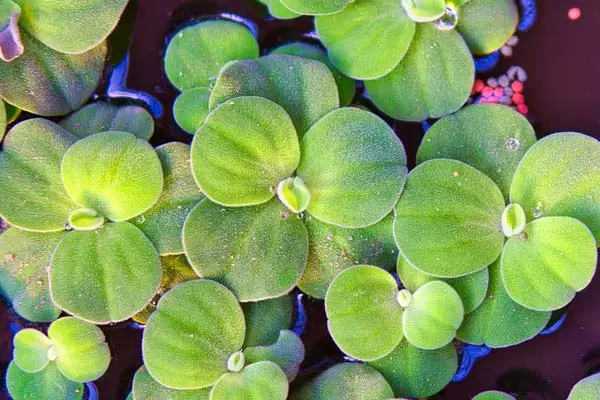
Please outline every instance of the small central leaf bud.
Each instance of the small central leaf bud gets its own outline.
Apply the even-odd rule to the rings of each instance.
[[[526,224],[526,217],[525,213],[523,209],[520,205],[516,203],[510,204],[503,210],[501,218],[501,224],[503,232],[506,237],[510,237],[518,235],[522,233],[525,228]]]
[[[53,361],[57,359],[59,356],[59,350],[56,345],[51,345],[53,346],[50,346],[47,352],[47,357],[49,361]]]
[[[412,299],[412,295],[408,289],[403,289],[398,292],[397,296],[397,300],[401,307],[406,308],[411,303]]]
[[[99,215],[95,210],[88,208],[81,208],[73,211],[69,216],[68,223],[69,227],[76,230],[83,231],[91,231],[95,230],[99,228],[103,225],[105,220],[104,217]]]
[[[308,207],[311,197],[310,192],[300,177],[291,177],[283,180],[278,184],[277,191],[277,196],[284,205],[294,213],[301,213]]]
[[[238,351],[230,355],[230,356],[227,362],[227,367],[229,371],[234,372],[238,372],[242,370],[244,368],[245,364],[245,357],[243,352],[242,351]]]

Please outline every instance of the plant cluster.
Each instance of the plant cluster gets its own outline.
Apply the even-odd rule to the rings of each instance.
[[[501,105],[470,105],[463,108],[474,78],[472,51],[481,54],[499,48],[515,29],[517,8],[512,0],[494,1],[274,0],[267,3],[276,16],[316,15],[317,29],[328,53],[312,43],[289,42],[261,57],[258,43],[246,26],[227,20],[207,20],[182,29],[173,36],[165,53],[165,72],[180,93],[173,110],[178,125],[194,135],[191,145],[173,142],[154,148],[148,142],[154,131],[153,117],[141,107],[96,101],[57,122],[35,117],[18,122],[6,134],[0,154],[0,215],[11,227],[0,236],[0,288],[23,319],[51,324],[46,332],[24,328],[14,337],[14,357],[7,374],[7,388],[14,399],[83,399],[83,384],[101,377],[109,367],[110,351],[98,326],[132,319],[143,326],[143,364],[134,375],[131,400],[173,399],[382,400],[397,397],[429,397],[443,389],[457,372],[460,342],[497,348],[515,345],[536,336],[595,276],[600,231],[600,141],[574,131],[555,133],[538,140],[530,123],[516,111]],[[306,354],[299,330],[294,329],[294,290],[324,301],[328,332],[348,361],[294,383]],[[409,173],[403,144],[383,119],[362,107],[350,106],[356,90],[353,79],[368,79],[366,86],[376,106],[394,118],[413,120],[442,116],[426,133],[417,152],[417,166]],[[107,15],[80,39],[70,36],[64,51],[97,49],[114,26],[126,2],[85,1]],[[37,9],[34,1],[21,12],[25,31],[32,29],[27,18],[50,18],[53,7]],[[580,400],[598,388],[598,378],[589,377],[574,388],[570,400]],[[511,395],[487,391],[476,399],[511,399]],[[366,45],[367,38],[378,37],[377,46]],[[27,57],[28,44],[23,52],[10,64]],[[483,28],[492,18],[498,29]]]

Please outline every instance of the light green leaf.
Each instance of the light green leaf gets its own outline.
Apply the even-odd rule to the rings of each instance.
[[[506,237],[510,237],[518,235],[525,229],[526,223],[526,217],[525,213],[523,209],[519,204],[515,203],[510,203],[504,210],[501,217],[501,225],[503,232]]]
[[[397,262],[397,272],[400,279],[405,288],[412,292],[416,291],[420,287],[429,282],[437,280],[441,280],[447,283],[457,292],[461,299],[464,307],[465,314],[469,313],[476,309],[484,301],[488,287],[489,276],[487,268],[474,273],[456,278],[441,279],[424,273],[408,263],[402,255],[399,254]]]
[[[191,155],[193,173],[198,185],[208,198],[217,203],[228,206],[245,206],[265,203],[272,198],[280,181],[290,176],[297,167],[300,159],[299,145],[293,123],[285,110],[270,100],[258,97],[240,97],[226,102],[209,115],[194,138]]]
[[[10,228],[0,236],[0,289],[11,303],[14,309],[21,316],[31,321],[38,322],[49,322],[54,320],[59,316],[60,312],[52,302],[48,287],[48,273],[47,269],[52,255],[64,233],[38,233],[22,231],[16,228]]]
[[[317,121],[322,117],[339,106],[339,101],[337,87],[331,71],[321,62],[304,58],[285,55],[269,55],[256,60],[240,61],[230,63],[222,69],[212,92],[209,105],[211,110],[231,99],[242,96],[259,96],[271,100],[284,108],[291,118],[300,138]]]
[[[248,364],[256,363],[260,361],[271,361],[278,365],[284,372],[290,382],[294,380],[298,373],[300,366],[304,359],[305,351],[303,343],[299,337],[293,332],[289,330],[282,330],[277,341],[268,346],[262,346],[248,347],[243,351]]]
[[[99,215],[96,210],[91,209],[87,208],[80,208],[73,211],[69,216],[68,221],[68,225],[69,229],[73,229],[83,231],[91,231],[95,230],[99,228],[103,225],[105,221],[104,217]]]
[[[291,212],[298,214],[303,212],[308,206],[311,199],[311,195],[301,178],[297,177],[291,177],[283,180],[278,184],[277,193],[279,199]]]
[[[168,255],[160,258],[160,261],[162,269],[162,276],[159,288],[153,300],[141,311],[131,318],[136,322],[142,324],[146,324],[148,318],[155,310],[159,298],[166,292],[180,283],[200,278],[187,262],[185,255]]]
[[[392,209],[398,200],[404,186],[407,171],[404,147],[392,130],[385,122],[374,114],[357,108],[341,108],[330,113],[315,124],[304,137],[301,144],[301,158],[297,173],[301,177],[311,193],[311,201],[307,209],[312,216],[324,222],[339,226],[357,228],[371,225],[383,219]]]
[[[434,158],[446,158],[458,160],[467,163],[490,177],[501,189],[505,197],[508,197],[510,185],[515,171],[519,162],[525,153],[536,140],[535,133],[529,121],[519,113],[506,106],[494,104],[479,104],[467,106],[454,114],[441,118],[428,130],[419,147],[417,154],[417,162],[421,163]]]
[[[32,37],[28,32],[22,30],[21,34],[26,51],[23,55],[9,63],[3,63],[0,73],[0,96],[8,103],[26,111],[43,116],[51,116],[64,115],[78,109],[86,102],[98,85],[102,76],[107,52],[106,44],[102,43],[89,51],[79,55],[70,55],[56,52]],[[73,33],[70,28],[66,32]]]
[[[224,20],[207,20],[185,28],[179,31],[169,43],[165,57],[165,68],[167,76],[173,85],[182,91],[197,87],[211,87],[223,66],[230,61],[252,59],[259,58],[259,46],[251,32],[243,25],[236,22]]]
[[[208,400],[209,398],[210,388],[206,388],[191,390],[180,390],[167,388],[156,381],[148,372],[144,366],[143,366],[138,369],[133,378],[132,391],[132,400]]]
[[[600,142],[594,138],[579,133],[568,132],[553,134],[538,141],[524,156],[515,173],[510,190],[510,201],[522,205],[529,220],[543,216],[565,216],[578,219],[586,224],[596,236],[596,240],[600,241]]]
[[[115,28],[129,0],[91,0],[72,2],[66,2],[59,0],[15,0],[22,8],[22,14],[19,22],[28,32],[49,47],[61,53],[78,54],[83,53],[101,44]],[[26,51],[33,51],[26,47]]]
[[[270,14],[274,17],[278,19],[291,19],[299,17],[301,15],[292,11],[282,4],[281,0],[258,0],[267,6]]]
[[[244,314],[234,295],[222,285],[213,281],[203,279],[183,283],[170,290],[161,299],[156,310],[149,319],[145,329],[142,343],[144,362],[148,371],[160,384],[175,389],[198,389],[211,386],[227,371],[227,361],[230,355],[240,350],[244,340],[245,330]]]
[[[6,103],[4,103],[6,109],[6,113],[7,123],[11,123],[15,121],[20,115],[22,111],[22,110],[10,104]]]
[[[442,281],[431,281],[422,286],[410,296],[410,301],[403,314],[402,324],[404,335],[410,344],[425,350],[433,350],[443,347],[453,340],[463,320],[464,310],[460,296],[450,285]]]
[[[0,100],[0,141],[1,143],[5,135],[7,126],[9,122],[8,119],[8,114],[7,105],[4,101]]]
[[[32,374],[27,373],[18,368],[14,361],[9,364],[6,379],[6,386],[10,395],[15,400],[30,400],[34,399],[55,400],[81,400],[83,397],[83,384],[70,381],[62,375],[54,363],[49,364],[47,368],[38,373]]]
[[[568,304],[574,297],[576,293],[584,289],[591,281],[595,273],[597,260],[596,243],[594,236],[582,222],[570,217],[546,217],[529,222],[521,235],[509,238],[504,248],[501,259],[502,277],[507,290],[512,299],[525,307],[539,311],[550,311],[559,309]]]
[[[349,268],[338,274],[329,287],[325,300],[325,304],[328,321],[328,328],[333,339],[339,348],[350,357],[365,361],[375,360],[388,354],[399,344],[403,337],[402,328],[402,308],[397,300],[398,289],[394,278],[386,271],[377,267],[362,265]]]
[[[183,227],[185,220],[191,211],[203,197],[194,180],[191,169],[190,154],[190,146],[182,143],[174,142],[160,146],[155,150],[161,163],[164,176],[164,186],[163,191],[158,200],[150,209],[131,221],[135,225],[150,239],[161,255],[180,254],[184,252],[182,238]]]
[[[593,400],[597,398],[600,391],[600,373],[596,373],[581,380],[573,387],[569,395],[567,400]]]
[[[50,361],[49,354],[52,344],[48,337],[41,332],[35,329],[28,328],[19,331],[15,336],[13,341],[14,349],[13,356],[15,364],[23,371],[29,373],[36,373],[41,371],[47,367]]]
[[[107,371],[111,358],[110,351],[103,332],[97,326],[73,317],[64,317],[51,324],[48,330],[48,335],[55,349],[56,364],[61,373],[68,379],[75,382],[90,382],[99,378]]]
[[[365,82],[366,87],[373,102],[383,112],[396,119],[411,121],[420,121],[430,118],[436,118],[455,112],[465,104],[469,97],[474,81],[475,71],[473,59],[465,42],[456,31],[440,31],[431,23],[417,24],[416,32],[410,48],[407,54],[393,71],[382,78]]]
[[[409,174],[406,188],[396,208],[395,237],[402,254],[410,264],[427,274],[442,277],[456,277],[469,274],[485,268],[498,257],[502,249],[504,237],[500,227],[500,219],[504,206],[504,200],[499,189],[487,176],[462,162],[448,159],[436,159],[420,164]]]
[[[496,348],[511,346],[521,343],[533,337],[543,330],[550,318],[550,312],[538,312],[523,307],[511,299],[505,289],[500,270],[499,259],[489,267],[489,286],[486,298],[480,307],[471,313],[466,315],[463,323],[457,334],[458,339],[471,344],[480,345]]]
[[[432,22],[440,18],[445,14],[446,4],[446,0],[402,0],[402,4],[405,10],[411,19],[417,22]]]
[[[292,328],[292,317],[294,309],[294,297],[291,295],[285,295],[280,297],[272,299],[256,302],[250,302],[242,304],[242,308],[245,314],[247,327],[244,348],[254,346],[269,346],[277,341],[282,330],[286,330]]]
[[[404,340],[394,351],[385,357],[368,364],[376,369],[385,377],[392,387],[397,397],[412,397],[425,398],[440,392],[451,380],[458,369],[458,357],[453,343],[436,350],[423,350],[413,346]]]
[[[275,363],[267,361],[262,361],[248,366],[238,373],[229,373],[225,374],[216,382],[211,391],[210,396],[210,400],[240,400],[255,399],[286,400],[288,393],[288,382],[285,374]]]
[[[95,210],[101,215],[115,222],[128,220],[151,208],[157,201],[163,188],[163,174],[159,158],[149,144],[145,141],[125,132],[103,132],[77,141],[64,155],[61,166],[62,179],[67,192],[74,201],[81,206]]]
[[[102,228],[93,232],[73,231],[66,234],[59,244],[52,258],[50,272],[50,287],[52,298],[58,307],[84,320],[99,324],[122,321],[129,318],[144,308],[154,295],[160,283],[161,271],[158,254],[150,242],[139,229],[128,223],[108,223]]]
[[[279,47],[270,52],[273,54],[285,54],[302,57],[319,61],[328,66],[332,73],[337,85],[340,101],[340,105],[344,106],[351,104],[356,92],[356,84],[354,80],[344,75],[332,64],[327,55],[318,45],[302,42],[290,42]]]
[[[338,273],[353,265],[362,264],[378,266],[391,271],[394,267],[397,249],[393,236],[393,217],[391,214],[378,223],[365,228],[353,229],[339,227],[321,222],[307,215],[305,221],[309,234],[309,251],[307,265],[297,286],[305,293],[312,297],[319,299],[324,299],[329,285]]]
[[[315,378],[305,383],[296,391],[291,396],[291,400],[388,400],[394,396],[393,392],[389,384],[379,372],[365,364],[355,363],[340,363],[330,368],[323,372]]]
[[[498,391],[493,390],[480,393],[471,399],[474,400],[516,400],[516,398],[506,393]]]
[[[342,12],[332,15],[315,17],[315,26],[320,39],[328,50],[328,54],[333,65],[345,74],[355,79],[364,80],[379,78],[388,74],[394,69],[407,53],[415,32],[415,23],[407,15],[399,0],[362,0],[352,2]]]
[[[459,15],[458,24],[456,28],[464,38],[473,53],[479,55],[488,54],[502,47],[515,32],[519,21],[519,11],[515,0],[470,0],[459,8]]]
[[[203,87],[186,89],[176,99],[173,106],[173,114],[176,122],[182,129],[191,134],[195,134],[209,113],[209,103],[210,93],[208,89]]]
[[[184,227],[183,238],[186,254],[192,266],[200,276],[221,282],[233,291],[241,302],[255,301],[278,297],[291,291],[296,284],[305,267],[308,250],[308,234],[302,220],[290,214],[276,199],[259,206],[240,208],[224,208],[204,199],[190,214]]]
[[[297,14],[308,15],[325,15],[338,13],[344,9],[349,4],[354,0],[280,0],[283,5]]]
[[[60,125],[66,130],[79,138],[84,138],[97,133],[111,131],[120,131],[130,133],[141,139],[149,140],[154,132],[154,121],[152,115],[142,107],[135,105],[117,105],[102,101],[97,101],[86,106],[61,121]]]
[[[52,122],[41,119],[32,119],[20,123],[11,129],[4,140],[3,150],[0,154],[0,215],[11,224],[21,229],[44,232],[60,231],[64,229],[71,211],[77,208],[63,188],[60,172],[61,159],[71,144],[77,139]]]

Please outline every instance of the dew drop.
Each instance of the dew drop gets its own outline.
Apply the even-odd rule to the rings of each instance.
[[[532,216],[537,219],[543,216],[541,204],[539,202],[531,211]]]
[[[435,22],[435,26],[438,30],[447,31],[454,29],[458,23],[458,13],[456,9],[452,7],[445,7],[445,14]]]
[[[327,236],[327,240],[331,241],[333,240],[333,236],[332,234],[328,234]]]
[[[352,236],[348,236],[348,240],[351,241],[353,240],[353,237]]]
[[[506,141],[505,145],[508,150],[515,151],[519,149],[520,147],[520,143],[519,139],[512,137]]]
[[[144,216],[142,215],[138,217],[137,220],[138,223],[143,224],[145,221],[146,220]]]
[[[302,212],[297,214],[296,213],[296,217],[299,219],[303,219],[304,217],[304,213]]]

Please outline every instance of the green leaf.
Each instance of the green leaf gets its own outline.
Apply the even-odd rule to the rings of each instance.
[[[301,178],[297,177],[291,177],[283,180],[278,184],[277,193],[279,200],[291,211],[296,214],[301,213],[308,207],[311,199],[311,194]]]
[[[452,379],[458,369],[458,357],[453,343],[436,350],[423,350],[413,346],[404,340],[394,351],[385,357],[368,364],[376,369],[385,377],[392,387],[397,397],[414,397],[423,398],[431,396],[442,390]]]
[[[209,113],[209,103],[210,93],[208,89],[203,87],[198,87],[185,90],[176,99],[173,106],[173,114],[176,122],[182,129],[191,134],[195,134],[208,115]]]
[[[1,143],[5,135],[7,126],[9,122],[8,119],[8,112],[7,108],[8,106],[4,101],[0,100],[0,141]]]
[[[282,4],[281,0],[258,0],[267,6],[270,14],[274,17],[278,19],[291,19],[296,18],[300,16],[300,14],[294,12]]]
[[[0,59],[3,61],[10,62],[22,55],[24,51],[24,47],[21,40],[20,31],[18,23],[22,10],[20,6],[12,0],[2,0],[0,3],[0,26],[2,29],[0,33],[1,37],[0,42]]]
[[[424,273],[408,263],[402,255],[399,255],[397,262],[397,272],[400,279],[405,288],[412,292],[416,291],[420,287],[429,282],[437,280],[442,280],[447,283],[457,292],[461,299],[464,307],[465,314],[469,313],[476,309],[484,301],[488,287],[489,276],[487,268],[474,273],[456,278],[441,279]]]
[[[60,0],[15,0],[23,9],[20,20],[20,25],[39,40],[49,47],[61,53],[80,54],[98,46],[106,39],[116,26],[129,0],[89,0],[66,3]],[[33,51],[26,47],[26,51]]]
[[[290,176],[298,165],[300,158],[299,144],[293,124],[285,110],[270,100],[258,97],[241,97],[226,102],[209,115],[194,138],[191,152],[192,168],[195,179],[202,191],[213,201],[222,205],[238,207],[264,203],[272,198],[280,181]]]
[[[103,332],[97,326],[72,317],[64,317],[51,324],[48,330],[48,335],[56,351],[56,364],[61,373],[68,379],[75,382],[90,382],[99,378],[107,371],[111,358],[110,351]]]
[[[64,229],[71,211],[77,207],[64,190],[60,173],[60,165],[63,155],[76,139],[54,123],[41,119],[32,119],[20,123],[11,129],[4,140],[3,150],[0,154],[0,209],[0,215],[9,223],[21,229],[44,232],[60,231]]]
[[[259,206],[240,208],[224,208],[205,199],[190,214],[184,227],[183,238],[186,254],[192,266],[200,276],[221,282],[234,292],[241,302],[256,301],[278,297],[291,291],[296,284],[305,267],[308,250],[308,236],[306,228],[300,218],[289,215],[285,208],[275,200]]]
[[[56,400],[81,400],[83,397],[83,384],[70,381],[62,375],[54,363],[50,363],[46,369],[34,374],[30,374],[25,372],[18,368],[14,361],[9,364],[6,379],[6,386],[11,397],[15,400],[28,400],[33,399]]]
[[[438,19],[444,15],[446,11],[446,0],[402,0],[402,5],[411,19],[417,22],[432,22]]]
[[[133,378],[132,391],[132,400],[208,400],[209,398],[210,388],[206,388],[191,390],[180,390],[167,388],[156,381],[148,372],[144,366],[143,366],[138,369]]]
[[[294,298],[291,294],[276,298],[257,302],[251,302],[242,304],[246,319],[246,336],[243,348],[255,346],[268,346],[274,343],[278,340],[281,331],[292,328],[292,316],[294,309]]]
[[[255,399],[286,400],[288,393],[288,382],[285,374],[275,363],[267,361],[262,361],[248,366],[238,373],[229,373],[225,374],[216,382],[211,391],[210,396],[210,400],[238,400]]]
[[[550,312],[538,312],[523,307],[511,299],[505,289],[500,270],[499,259],[489,267],[489,286],[486,298],[480,307],[471,313],[466,315],[464,321],[457,334],[458,339],[471,344],[488,346],[494,348],[506,347],[518,344],[532,338],[544,329],[550,318]]]
[[[383,112],[396,119],[411,121],[420,121],[430,118],[436,118],[455,112],[465,104],[469,97],[474,81],[475,72],[473,59],[466,44],[459,34],[453,30],[447,31],[438,30],[433,23],[417,24],[415,35],[407,54],[393,71],[384,77],[364,83],[374,104]]]
[[[163,191],[158,200],[150,209],[131,221],[135,225],[150,239],[161,255],[181,254],[184,252],[182,238],[183,227],[185,220],[191,211],[203,197],[194,180],[191,169],[190,160],[190,146],[182,143],[174,142],[157,147],[156,152],[161,163],[164,176],[164,186]]]
[[[231,99],[242,96],[259,96],[271,100],[284,108],[291,118],[300,138],[317,121],[322,117],[339,106],[339,101],[337,87],[332,74],[325,64],[317,61],[304,58],[285,55],[269,55],[256,60],[239,61],[230,63],[221,70],[211,95],[209,106],[211,110]]]
[[[393,236],[393,217],[391,214],[378,223],[365,228],[353,229],[339,227],[321,222],[307,215],[305,221],[309,234],[309,251],[307,265],[297,286],[305,293],[312,297],[324,300],[328,286],[338,273],[353,265],[361,264],[378,266],[391,271],[394,267],[397,249]]]
[[[213,281],[203,279],[183,283],[170,290],[161,299],[156,310],[149,319],[145,329],[142,343],[144,362],[148,371],[160,384],[175,389],[198,389],[211,386],[227,371],[227,361],[230,355],[240,350],[244,340],[245,330],[244,315],[234,295],[222,285]]]
[[[529,121],[519,113],[508,107],[502,105],[482,104],[468,106],[451,115],[441,118],[428,130],[419,147],[417,154],[417,162],[421,163],[434,158],[446,158],[458,160],[467,163],[490,177],[501,189],[505,197],[508,197],[510,185],[515,171],[519,162],[525,153],[536,141],[535,133]]]
[[[507,290],[512,299],[525,307],[539,311],[550,311],[559,309],[568,304],[574,297],[576,293],[584,289],[591,281],[595,273],[597,260],[596,243],[594,236],[582,222],[570,217],[545,217],[530,222],[525,228],[523,236],[514,236],[508,239],[502,254],[501,261],[502,277]]]
[[[168,46],[165,57],[165,68],[167,76],[173,85],[182,91],[197,87],[210,88],[223,66],[230,61],[252,59],[259,58],[259,46],[251,32],[243,25],[236,22],[224,20],[207,20],[182,29],[173,37]]]
[[[297,14],[308,15],[325,15],[338,13],[344,9],[349,4],[354,0],[280,0],[283,5]]]
[[[106,44],[102,44],[80,55],[70,55],[56,52],[32,37],[28,32],[22,30],[21,34],[26,51],[23,55],[9,63],[3,63],[0,73],[0,96],[8,103],[25,111],[43,116],[54,116],[66,114],[78,109],[86,102],[98,85],[102,76],[107,50]],[[70,28],[66,32],[73,33]]]
[[[247,363],[251,364],[263,361],[271,361],[278,365],[284,372],[290,382],[294,380],[298,373],[300,366],[304,359],[305,351],[303,343],[299,337],[293,332],[289,330],[282,330],[277,341],[269,346],[263,346],[247,347],[244,351]]]
[[[515,0],[470,0],[459,8],[459,17],[456,29],[462,35],[472,52],[478,55],[489,54],[502,47],[515,32],[519,21],[519,11]]]
[[[529,220],[543,216],[565,216],[578,219],[586,224],[594,233],[596,240],[600,241],[600,142],[593,138],[579,133],[567,132],[553,134],[538,141],[524,156],[515,173],[510,190],[510,201],[521,205],[525,210]]]
[[[339,348],[350,357],[365,361],[375,360],[388,354],[399,344],[403,337],[402,328],[402,308],[397,300],[398,289],[394,278],[385,270],[372,266],[360,265],[349,268],[338,274],[329,287],[325,300],[325,304],[328,321],[328,328],[333,339]]]
[[[442,277],[456,277],[469,274],[485,268],[499,256],[504,242],[504,236],[500,227],[500,220],[504,205],[504,200],[499,189],[487,176],[462,162],[448,159],[438,159],[425,162],[416,167],[409,175],[405,190],[396,208],[395,237],[401,252],[410,264],[427,274]]]
[[[332,15],[315,17],[315,26],[320,39],[328,50],[328,54],[333,65],[345,74],[355,79],[364,80],[380,78],[391,72],[405,56],[415,33],[415,23],[409,18],[399,0],[362,0],[350,3],[342,12]]]
[[[52,346],[52,342],[41,332],[35,329],[28,328],[19,331],[15,336],[13,341],[14,349],[13,356],[15,364],[23,371],[29,373],[36,373],[41,371],[47,367],[50,361],[54,361],[49,358],[49,351]]]
[[[92,232],[74,231],[67,233],[58,245],[52,259],[50,271],[50,287],[53,300],[58,307],[84,320],[99,324],[122,321],[129,318],[145,307],[155,294],[161,278],[161,272],[158,254],[150,242],[139,229],[127,222],[105,224],[103,228]]]
[[[31,321],[38,322],[49,322],[54,320],[59,316],[60,312],[52,302],[48,287],[48,273],[47,269],[52,255],[64,233],[38,233],[22,231],[11,227],[0,236],[0,289],[11,303],[14,309],[19,315]]]
[[[475,396],[472,400],[516,400],[516,398],[506,393],[498,391],[492,390],[490,391],[482,392]]]
[[[302,42],[291,42],[278,47],[270,52],[273,54],[285,54],[302,57],[319,61],[327,65],[332,73],[337,85],[340,99],[340,105],[344,106],[351,104],[356,92],[356,84],[354,80],[344,75],[332,64],[327,55],[318,45]]]
[[[450,285],[442,281],[432,281],[425,284],[409,297],[409,303],[403,314],[402,324],[404,335],[410,344],[425,350],[433,350],[443,347],[453,340],[463,320],[464,310],[460,296]]]
[[[61,121],[60,125],[66,130],[79,138],[84,138],[97,133],[109,131],[120,131],[130,133],[141,139],[149,140],[154,132],[154,121],[152,115],[142,107],[135,105],[117,105],[102,101],[97,101],[86,106]]]
[[[180,283],[200,278],[187,262],[185,255],[171,255],[161,257],[160,261],[162,269],[162,276],[159,288],[156,295],[152,301],[141,311],[131,318],[136,322],[142,324],[146,324],[147,320],[151,314],[155,311],[158,300],[163,294]]]
[[[163,173],[159,159],[150,145],[145,141],[125,132],[103,132],[80,140],[70,147],[63,157],[61,168],[62,178],[66,191],[79,206],[94,209],[101,215],[115,222],[125,221],[138,215],[151,208],[157,201],[163,188]]]
[[[324,222],[339,226],[357,228],[369,226],[383,219],[392,209],[398,200],[405,183],[407,171],[404,147],[391,128],[381,119],[374,114],[357,108],[341,108],[330,113],[315,124],[304,137],[301,144],[301,161],[296,174],[301,177],[311,193],[311,201],[307,209],[312,216]]]
[[[6,109],[6,113],[7,123],[11,123],[15,121],[20,115],[22,111],[22,110],[10,104],[6,103],[4,103]]]
[[[291,400],[386,400],[394,397],[393,392],[389,384],[379,372],[365,364],[355,363],[340,363],[330,368],[323,372],[315,378],[303,384],[300,388],[291,395]]]
[[[595,374],[587,377],[579,381],[572,389],[567,400],[592,400],[597,397],[600,392],[600,372]]]

